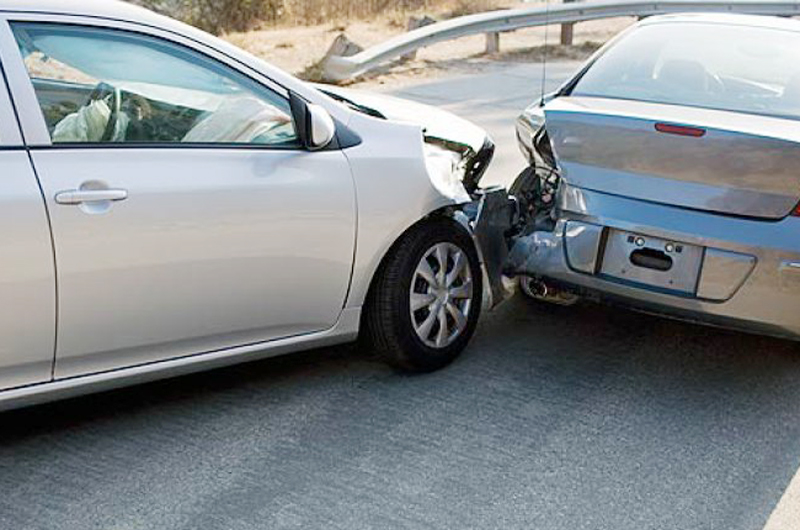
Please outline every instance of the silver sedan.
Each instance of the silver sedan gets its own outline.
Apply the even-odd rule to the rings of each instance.
[[[532,164],[511,187],[523,210],[507,271],[524,276],[523,287],[532,297],[568,304],[583,296],[604,299],[656,313],[767,334],[800,338],[800,121],[800,21],[767,17],[698,14],[655,17],[641,22],[598,51],[561,89],[530,106],[518,120],[517,132],[522,150]]]
[[[0,409],[312,347],[354,340],[360,333],[395,366],[423,372],[444,366],[462,351],[476,326],[483,294],[477,212],[486,196],[476,187],[494,148],[484,131],[445,112],[396,100],[343,91],[325,93],[207,34],[123,2],[0,0],[0,207]]]

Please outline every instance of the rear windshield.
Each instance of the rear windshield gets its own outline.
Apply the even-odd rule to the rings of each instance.
[[[644,26],[633,31],[599,57],[573,88],[572,95],[615,98],[692,106],[800,119],[800,33],[781,30],[709,23],[668,23]]]

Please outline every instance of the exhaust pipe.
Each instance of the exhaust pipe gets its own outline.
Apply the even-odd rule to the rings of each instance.
[[[576,294],[562,289],[555,285],[549,284],[543,278],[531,276],[519,276],[519,286],[523,293],[528,297],[534,300],[565,306],[571,306],[580,301],[580,297]]]

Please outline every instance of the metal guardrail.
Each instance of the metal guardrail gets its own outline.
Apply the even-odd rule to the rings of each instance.
[[[494,11],[460,17],[432,24],[406,33],[350,56],[329,56],[322,65],[324,74],[330,81],[344,81],[366,73],[385,63],[421,48],[440,42],[476,34],[488,34],[505,32],[527,27],[571,23],[623,16],[633,16],[642,17],[660,14],[691,12],[724,12],[784,16],[800,15],[800,0],[707,0],[703,1],[685,0],[640,1],[630,0],[603,0],[583,2]]]

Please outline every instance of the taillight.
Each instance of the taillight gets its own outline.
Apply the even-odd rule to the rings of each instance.
[[[790,215],[800,217],[800,203],[798,203],[798,204],[792,211]]]
[[[659,132],[684,136],[695,137],[700,137],[704,136],[706,132],[705,129],[694,127],[662,123],[655,123],[655,129]]]

